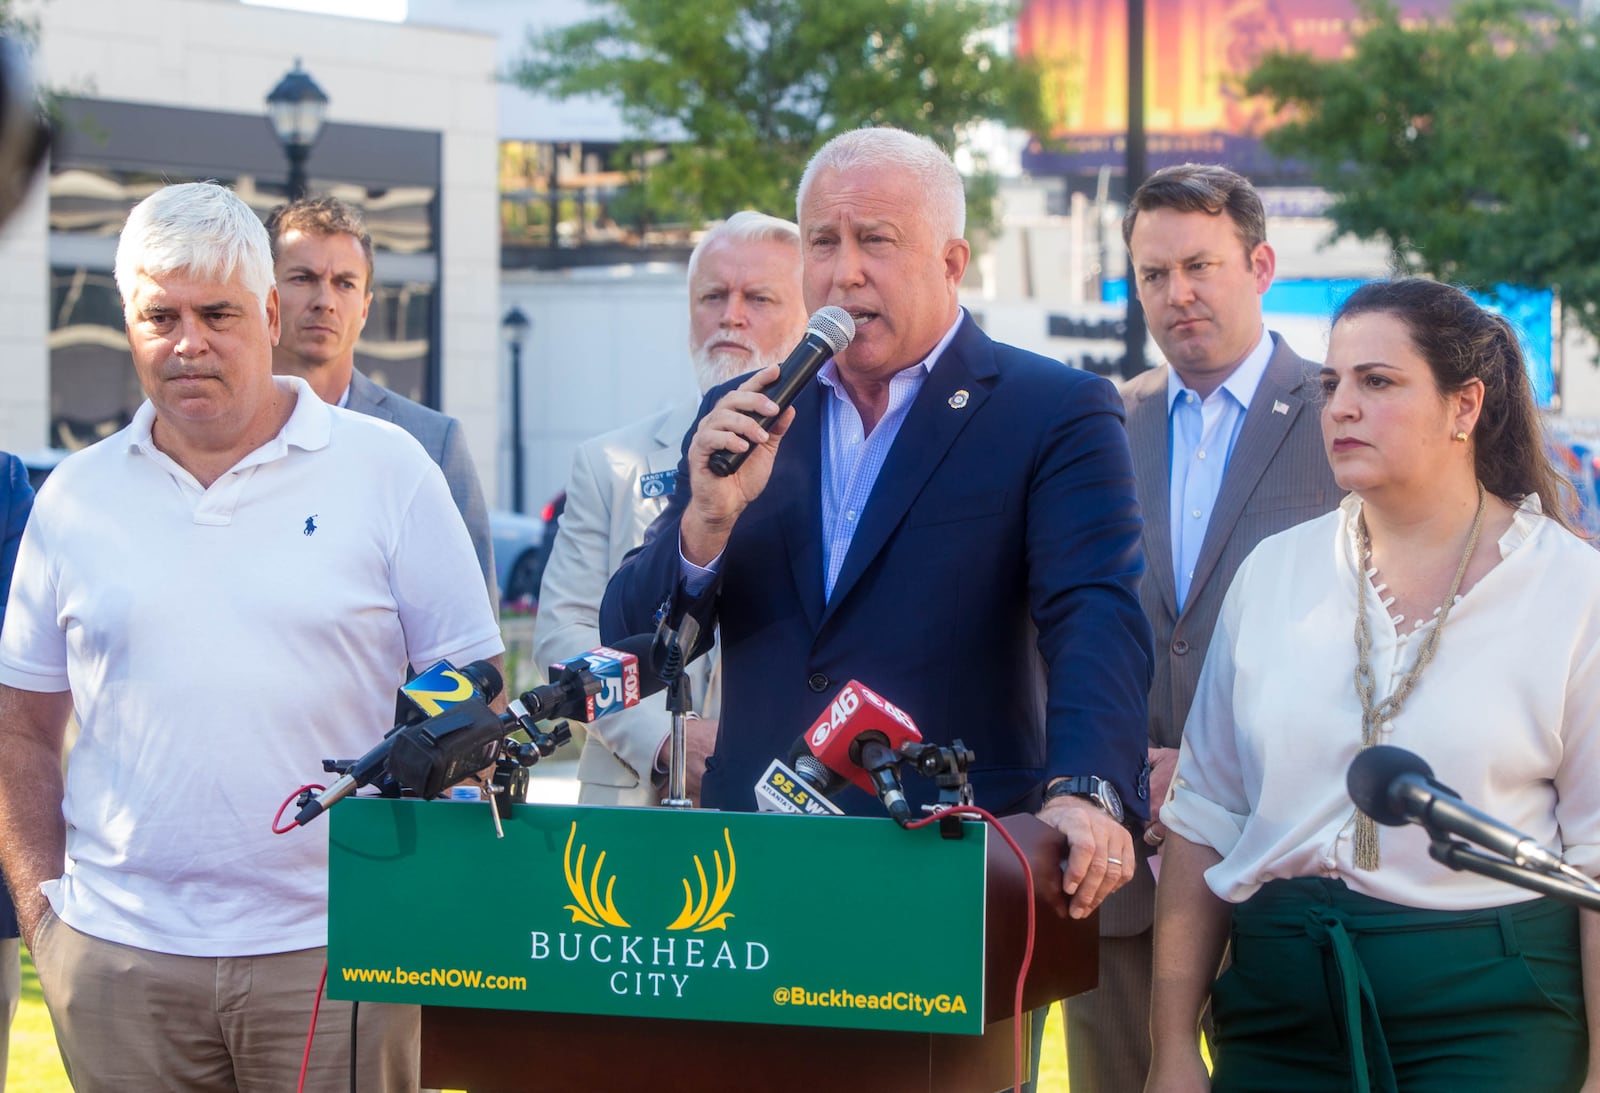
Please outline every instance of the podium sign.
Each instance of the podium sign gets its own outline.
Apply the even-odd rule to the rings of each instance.
[[[971,1034],[983,1033],[986,841],[983,825],[967,824],[964,839],[944,840],[935,827],[907,832],[887,820],[544,805],[517,805],[497,840],[487,804],[350,798],[331,811],[328,994],[332,998],[494,1009]]]

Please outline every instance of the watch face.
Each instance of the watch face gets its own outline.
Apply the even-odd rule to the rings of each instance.
[[[1123,808],[1119,796],[1110,783],[1100,780],[1094,797],[1101,806],[1112,818],[1120,823],[1124,817]]]

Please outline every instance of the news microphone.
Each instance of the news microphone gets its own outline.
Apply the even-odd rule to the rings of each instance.
[[[511,724],[491,710],[482,698],[473,697],[394,735],[386,764],[389,774],[401,785],[425,799],[437,798],[445,789],[494,763],[501,740],[518,726]]]
[[[908,714],[853,679],[845,685],[821,715],[791,749],[789,766],[810,786],[825,797],[832,797],[849,782],[879,797],[891,817],[903,827],[911,821],[911,811],[899,778],[900,749],[908,744],[920,743],[923,738]]]
[[[1534,839],[1464,803],[1456,792],[1434,780],[1432,768],[1417,755],[1399,747],[1380,745],[1365,749],[1352,761],[1347,773],[1347,791],[1358,809],[1378,823],[1394,827],[1416,822],[1438,838],[1438,831],[1455,835],[1486,848],[1521,866],[1548,872],[1565,872],[1566,868],[1559,855],[1538,844]]]
[[[773,759],[755,787],[758,812],[815,815],[844,815],[843,811],[829,799],[829,793],[823,790],[812,777],[803,775],[781,760]],[[825,779],[830,773],[807,752],[804,758],[820,770]],[[843,788],[845,781],[840,778],[833,792]]]
[[[488,661],[475,661],[458,670],[443,659],[399,688],[397,723],[380,742],[349,766],[345,773],[320,795],[309,800],[296,815],[295,824],[303,825],[357,789],[371,783],[389,771],[389,757],[399,734],[462,703],[476,700],[484,706],[501,692],[503,680],[497,668]]]
[[[528,715],[536,720],[556,717],[592,722],[634,706],[642,699],[661,691],[666,685],[656,670],[655,634],[631,635],[609,646],[602,646],[551,665],[548,672],[549,684],[525,693],[520,697]],[[591,689],[585,684],[585,677],[597,684]]]
[[[490,702],[502,692],[504,683],[502,675],[492,662],[481,660],[470,663],[458,670],[447,661],[440,661],[398,688],[395,718],[395,728],[418,723],[476,695]]]
[[[769,416],[749,414],[764,430],[769,428],[814,378],[824,363],[849,345],[855,334],[855,324],[850,314],[841,307],[830,305],[819,309],[810,317],[804,336],[780,367],[780,376],[762,392],[778,405],[777,413]],[[723,449],[713,452],[709,459],[710,470],[720,477],[730,476],[738,470],[752,449],[736,452]]]

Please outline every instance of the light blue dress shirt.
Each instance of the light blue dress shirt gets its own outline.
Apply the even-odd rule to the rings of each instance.
[[[829,359],[817,376],[830,394],[824,401],[823,441],[821,451],[821,503],[826,560],[825,599],[830,597],[862,514],[883,465],[910,408],[931,371],[956,334],[966,313],[963,307],[954,322],[924,360],[897,373],[890,379],[888,408],[869,434],[865,433],[862,417],[839,381],[837,363]],[[682,557],[680,543],[680,571],[688,594],[697,595],[709,585],[719,566],[721,554],[703,569]]]
[[[1181,613],[1229,461],[1248,408],[1270,360],[1274,342],[1264,327],[1258,343],[1222,384],[1203,400],[1193,389],[1186,388],[1176,369],[1168,369],[1170,530],[1177,597]]]

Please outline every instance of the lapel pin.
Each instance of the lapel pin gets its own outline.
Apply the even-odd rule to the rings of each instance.
[[[1275,400],[1271,411],[1276,414],[1288,414],[1289,407],[1282,401]]]
[[[954,393],[948,400],[948,405],[955,409],[960,409],[966,406],[969,400],[969,393],[964,388]]]

